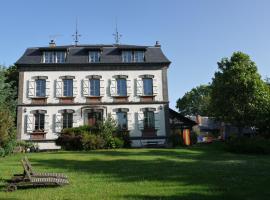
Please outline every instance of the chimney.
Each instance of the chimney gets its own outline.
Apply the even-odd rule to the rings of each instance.
[[[156,41],[155,47],[161,47],[161,46],[159,42],[160,41]]]
[[[49,44],[49,47],[55,47],[56,45],[55,41],[53,40],[51,40]]]

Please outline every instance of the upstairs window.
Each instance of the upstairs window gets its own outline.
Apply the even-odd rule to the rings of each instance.
[[[73,126],[73,113],[64,113],[62,114],[63,120],[63,129],[68,128],[72,128]]]
[[[55,55],[56,59],[55,62],[58,63],[64,63],[65,61],[65,52],[64,52],[59,51],[55,52],[56,57]]]
[[[36,81],[35,79],[36,91],[36,95],[34,96],[39,97],[45,97],[46,95],[46,80],[44,79],[37,79]]]
[[[68,97],[76,97],[78,92],[77,87],[77,79],[76,81],[75,76],[66,75],[64,76],[60,76],[59,79],[55,80],[55,95],[57,98]]]
[[[144,51],[122,51],[122,62],[144,62]]]
[[[89,80],[90,86],[90,96],[100,96],[100,79],[91,79]]]
[[[145,78],[141,79],[143,80],[143,93],[144,95],[149,96],[153,95],[153,79],[151,78]]]
[[[136,80],[137,89],[136,92],[137,96],[155,96],[157,95],[159,91],[158,90],[158,82],[156,78],[154,78],[154,75],[148,74],[143,74],[145,75],[140,75]]]
[[[122,61],[125,62],[132,62],[133,61],[132,56],[132,51],[123,51],[122,54]]]
[[[65,52],[63,51],[45,51],[43,55],[43,63],[64,63],[65,61]]]
[[[100,52],[98,51],[90,51],[89,54],[89,62],[92,63],[96,63],[100,62]]]
[[[63,92],[63,96],[66,97],[72,97],[73,95],[73,79],[63,79],[63,87],[64,85],[63,89],[64,88]]]
[[[144,52],[142,51],[134,51],[134,62],[144,62]]]
[[[117,81],[117,95],[120,96],[127,96],[127,83],[126,79],[122,78],[118,78]]]
[[[49,96],[50,92],[50,81],[48,80],[48,76],[34,76],[29,80],[27,82],[27,97],[30,98],[44,98]]]

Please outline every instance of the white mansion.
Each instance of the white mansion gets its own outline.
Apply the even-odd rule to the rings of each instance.
[[[61,148],[55,145],[55,140],[63,128],[75,127],[83,125],[95,125],[97,121],[104,120],[110,114],[118,123],[119,129],[128,130],[133,147],[139,147],[151,142],[155,142],[159,144],[164,144],[169,133],[167,72],[170,62],[164,55],[158,43],[154,46],[116,45],[84,45],[56,46],[53,42],[47,47],[28,48],[23,55],[16,63],[19,70],[19,92],[17,122],[17,137],[21,140],[32,141],[38,144],[40,149],[56,149]]]

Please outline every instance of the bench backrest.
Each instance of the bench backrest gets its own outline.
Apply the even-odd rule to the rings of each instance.
[[[24,159],[26,166],[27,166],[30,173],[31,174],[35,173],[34,172],[31,164],[26,156],[25,155]]]
[[[26,178],[30,180],[31,182],[31,178],[32,178],[27,166],[26,165],[24,160],[22,158],[21,162],[25,173]]]

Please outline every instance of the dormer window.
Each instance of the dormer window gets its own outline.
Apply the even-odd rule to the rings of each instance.
[[[43,63],[64,63],[65,61],[65,55],[66,55],[64,51],[45,51],[43,54]]]
[[[89,54],[89,62],[92,63],[96,63],[100,62],[100,51],[90,51]]]
[[[144,62],[144,51],[122,51],[122,62]]]
[[[122,51],[122,61],[125,62],[132,62],[133,58],[132,60],[132,51]]]
[[[134,51],[134,62],[144,62],[144,52],[142,51]]]

